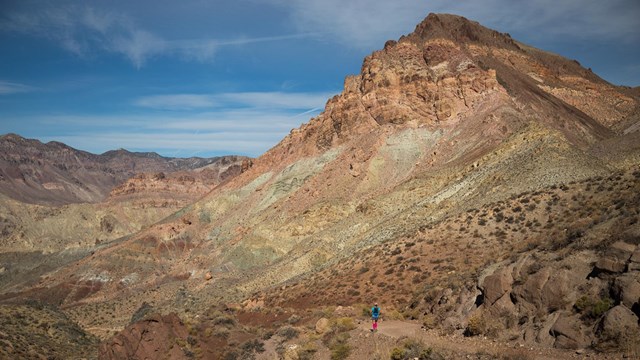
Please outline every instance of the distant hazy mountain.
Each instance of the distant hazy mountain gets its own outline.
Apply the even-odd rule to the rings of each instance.
[[[0,136],[0,193],[19,201],[42,204],[64,204],[86,202],[101,202],[115,186],[120,185],[126,180],[139,173],[174,172],[182,170],[192,170],[211,165],[227,168],[231,163],[242,161],[243,157],[232,156],[211,158],[166,158],[154,153],[142,153],[130,152],[122,149],[107,152],[97,155],[75,149],[58,142],[51,142],[44,144],[37,140],[27,139],[14,134]]]

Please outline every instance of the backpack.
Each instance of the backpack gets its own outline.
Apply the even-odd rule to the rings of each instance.
[[[380,312],[380,308],[376,306],[372,308],[372,316],[378,316]]]

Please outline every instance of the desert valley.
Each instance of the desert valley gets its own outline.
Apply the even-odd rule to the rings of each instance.
[[[327,100],[324,110],[259,157],[167,158],[157,154],[116,150],[96,155],[56,142],[44,143],[8,133],[0,141],[0,359],[23,359],[497,359],[638,358],[640,350],[640,87],[615,86],[575,61],[528,45],[459,15],[430,14],[409,34],[387,42],[363,60],[360,74],[347,76],[341,93]],[[375,301],[382,306],[382,318],[378,332],[370,332],[370,309]]]

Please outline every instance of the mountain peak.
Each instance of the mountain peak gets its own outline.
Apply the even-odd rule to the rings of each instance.
[[[461,16],[450,14],[442,14],[430,13],[422,22],[417,25],[413,33],[405,37],[414,40],[418,39],[422,41],[440,38],[448,39],[456,42],[469,43],[482,43],[488,45],[512,48],[519,48],[509,34],[496,31],[485,27],[476,22]]]
[[[17,134],[13,133],[8,133],[0,136],[0,140],[14,142],[14,143],[17,142],[27,141],[30,139],[27,139]]]

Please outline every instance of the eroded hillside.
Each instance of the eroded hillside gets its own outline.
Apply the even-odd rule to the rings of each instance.
[[[206,314],[211,305],[252,299],[244,311],[262,302],[286,308],[303,309],[368,302],[373,291],[392,310],[446,330],[493,336],[550,346],[562,344],[562,335],[582,347],[589,339],[604,343],[601,331],[588,332],[589,326],[608,317],[580,318],[623,277],[638,278],[628,267],[612,276],[596,274],[585,280],[606,252],[616,235],[631,249],[637,227],[637,162],[640,144],[636,142],[639,98],[637,92],[609,84],[576,62],[532,48],[461,17],[431,14],[411,33],[365,58],[360,75],[347,77],[343,92],[328,101],[324,111],[253,162],[253,167],[159,223],[41,278],[37,286],[20,289],[4,298],[34,297],[61,305],[73,319],[104,339],[128,325],[132,314],[146,301],[162,312],[174,311],[202,326],[191,314]],[[532,284],[536,278],[560,286],[573,285],[566,295]],[[228,331],[223,345],[235,346],[250,338],[243,332]],[[631,325],[634,304],[623,304],[621,295],[612,295],[610,305],[622,306]],[[193,353],[202,339],[191,342],[180,347]],[[579,327],[578,336],[565,330]],[[221,315],[206,317],[214,324]],[[232,327],[236,320],[219,320]],[[348,331],[337,325],[335,334]],[[586,295],[583,306],[575,303]]]

